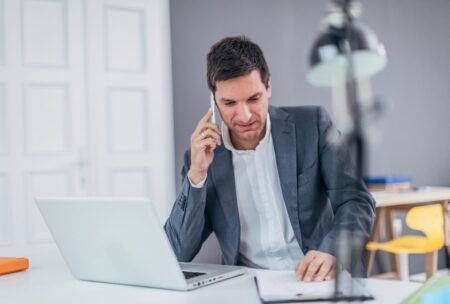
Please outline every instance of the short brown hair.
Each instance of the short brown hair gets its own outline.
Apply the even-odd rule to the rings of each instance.
[[[270,77],[270,72],[262,51],[258,45],[253,42],[248,38],[244,36],[235,36],[233,37],[226,37],[214,44],[207,55],[207,79],[209,88],[212,92],[216,92],[216,82],[230,79],[248,74],[256,69],[259,70],[261,79],[267,89]]]

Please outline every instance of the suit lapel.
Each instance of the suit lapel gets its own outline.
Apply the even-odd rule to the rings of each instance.
[[[289,118],[287,113],[277,108],[271,107],[270,106],[269,111],[271,119],[271,131],[274,147],[279,177],[283,196],[290,221],[295,235],[298,242],[302,247],[302,240],[299,219],[297,193],[297,149],[295,125]]]
[[[229,258],[234,259],[230,262],[236,264],[238,256],[240,235],[240,223],[238,210],[234,172],[232,160],[232,153],[222,145],[217,148],[217,153],[215,154],[215,158],[211,166],[211,174],[219,202],[218,206],[221,206],[224,217],[223,220],[225,221],[230,233],[230,242],[231,256]]]

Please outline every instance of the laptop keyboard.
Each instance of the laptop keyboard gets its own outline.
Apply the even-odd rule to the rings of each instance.
[[[183,271],[183,275],[184,275],[186,279],[188,279],[202,275],[206,274],[207,273],[193,272]]]

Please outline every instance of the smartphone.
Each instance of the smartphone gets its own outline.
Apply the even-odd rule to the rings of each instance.
[[[210,98],[210,105],[212,113],[211,117],[210,122],[214,124],[217,124],[216,112],[215,105],[215,100],[214,95],[211,91]]]

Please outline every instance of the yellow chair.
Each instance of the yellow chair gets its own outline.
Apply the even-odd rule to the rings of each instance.
[[[408,212],[406,218],[406,222],[409,227],[423,232],[426,236],[417,236],[409,235],[401,236],[390,241],[380,243],[376,242],[369,242],[366,246],[367,250],[380,250],[392,253],[398,255],[400,264],[400,280],[409,280],[408,258],[408,254],[425,254],[425,268],[427,279],[433,275],[437,269],[437,251],[444,246],[444,227],[443,210],[441,204],[434,204],[432,205],[420,206],[411,208]]]

